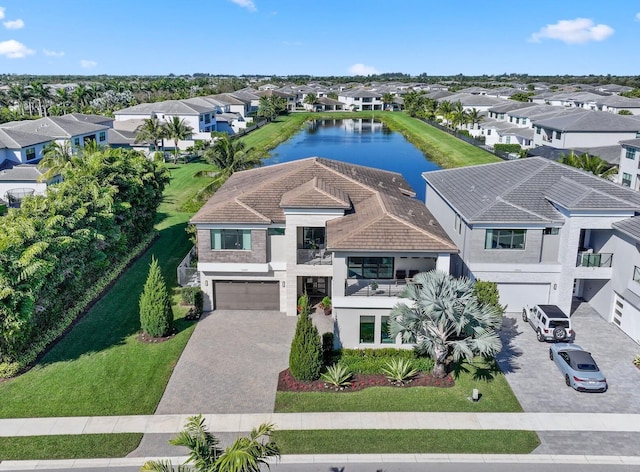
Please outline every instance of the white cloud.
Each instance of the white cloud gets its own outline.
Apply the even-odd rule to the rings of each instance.
[[[365,76],[377,74],[379,73],[375,67],[366,65],[361,63],[353,64],[349,69],[349,73],[353,75],[360,75]]]
[[[3,22],[3,25],[8,29],[20,29],[24,27],[24,21],[21,19],[15,19],[17,20],[12,20]]]
[[[257,11],[257,9],[253,1],[251,0],[231,0],[233,3],[243,8],[245,8],[253,12]]]
[[[572,20],[561,20],[554,24],[550,24],[540,29],[537,33],[533,33],[530,38],[530,42],[540,42],[541,39],[554,39],[562,41],[568,44],[576,44],[585,43],[591,41],[602,41],[612,35],[615,31],[610,26],[603,24],[594,24],[593,20],[585,18],[577,18]]]
[[[3,19],[5,16],[5,9],[6,11],[5,7],[0,7],[0,19]]]
[[[81,68],[87,68],[85,69],[93,68],[97,66],[97,62],[92,60],[86,60],[84,59],[80,61]]]
[[[0,42],[0,56],[5,56],[11,59],[19,58],[23,58],[27,56],[35,53],[35,51],[30,49],[23,44],[15,40],[9,40]]]
[[[41,51],[45,54],[44,55],[52,57],[60,57],[64,56],[65,53],[62,51],[56,51],[44,49]]]
[[[636,21],[640,21],[640,12],[636,13],[635,17]]]

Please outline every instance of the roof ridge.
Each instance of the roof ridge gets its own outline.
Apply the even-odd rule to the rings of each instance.
[[[272,222],[272,220],[249,206],[240,200],[239,197],[235,197],[234,200],[236,203],[260,218],[270,223]]]
[[[485,211],[487,211],[492,208],[498,203],[503,203],[509,205],[522,211],[526,213],[537,217],[538,218],[548,220],[550,219],[533,211],[527,209],[519,205],[506,200],[500,196],[498,196],[493,204],[486,208]]]
[[[327,187],[339,192],[343,193],[348,200],[348,193],[337,188],[331,185],[322,179],[316,176],[314,176],[312,180],[313,182],[313,188],[327,197],[337,202],[342,203],[350,203],[345,200],[343,200],[337,196],[332,194],[332,193],[325,190],[324,187]]]
[[[586,190],[580,197],[572,200],[571,203],[574,204],[578,201],[584,198],[589,192],[593,192],[603,196],[609,198],[613,199],[621,203],[628,205],[630,202],[623,199],[615,195],[603,192],[603,191],[594,187],[590,187],[580,182],[570,179],[564,175],[560,177],[560,180],[566,181],[573,184],[578,186]],[[594,175],[583,170],[582,171],[586,176],[600,179]],[[601,180],[607,182],[606,178]],[[545,194],[545,198],[549,199],[548,198]]]

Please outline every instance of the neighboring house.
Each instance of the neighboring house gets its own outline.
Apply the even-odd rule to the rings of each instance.
[[[625,110],[634,115],[640,115],[640,98],[630,98],[614,95],[615,96],[605,97],[596,101],[597,108],[602,111],[606,111],[612,113],[618,113],[621,111]]]
[[[319,112],[332,111],[341,111],[345,109],[345,104],[337,100],[326,97],[321,97],[317,99],[315,104],[304,103],[304,108],[309,111]]]
[[[256,93],[261,97],[279,97],[286,100],[286,111],[294,111],[296,107],[297,103],[297,97],[296,93],[280,90],[269,89],[267,90]]]
[[[446,96],[443,98],[437,100],[440,102],[444,100],[453,103],[460,101],[465,111],[470,111],[475,108],[476,110],[484,112],[493,107],[510,102],[508,100],[500,98],[479,94],[465,93],[459,92],[455,94]]]
[[[640,267],[640,254],[635,243],[627,242],[618,229],[633,225],[639,227],[636,216],[640,211],[640,194],[580,170],[537,157],[526,159],[423,173],[426,184],[426,206],[460,249],[460,254],[452,257],[451,273],[497,283],[502,302],[510,312],[520,312],[526,305],[553,303],[569,313],[574,295],[589,302],[606,320],[614,321],[616,291],[624,298],[622,286],[627,284],[635,273],[628,265],[635,264]],[[616,321],[634,340],[640,338],[640,317],[625,326]],[[632,300],[640,309],[640,295]],[[640,283],[640,268],[637,274]]]
[[[345,109],[352,111],[360,111],[383,110],[382,94],[362,88],[355,89],[350,89],[339,92],[338,99],[340,102],[344,103]]]
[[[576,113],[543,119],[536,119],[533,124],[535,129],[534,146],[547,145],[560,148],[593,147],[614,145],[623,140],[634,139],[640,131],[640,120],[636,120],[627,116],[618,115],[599,111],[586,111],[581,113]]]
[[[630,140],[625,140],[620,142],[621,147],[621,151],[619,159],[619,170],[617,182],[622,185],[633,189],[640,192],[640,139],[632,139]]]
[[[29,164],[14,165],[11,161],[6,161],[0,165],[0,201],[6,201],[10,207],[19,207],[23,197],[30,195],[41,195],[45,194],[48,183],[40,181],[42,174],[37,165]]]
[[[392,307],[400,300],[399,294],[415,273],[434,269],[449,270],[451,254],[457,253],[456,247],[400,174],[321,158],[315,157],[236,173],[217,191],[191,220],[197,230],[198,269],[207,309],[276,310],[295,317],[298,296],[306,292],[316,304],[325,296],[331,297],[337,345],[344,347],[367,347],[402,346],[401,340],[388,338],[385,328]]]

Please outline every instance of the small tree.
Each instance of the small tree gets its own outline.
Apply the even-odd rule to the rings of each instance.
[[[298,303],[299,314],[295,334],[291,346],[289,361],[289,366],[291,374],[297,379],[304,381],[312,381],[319,378],[323,363],[322,348],[321,340],[317,329],[314,325],[310,317],[309,297],[306,293],[299,298]]]
[[[474,287],[474,293],[480,305],[485,306],[489,306],[495,308],[497,317],[503,317],[507,307],[500,304],[499,291],[495,282],[476,280]]]
[[[173,313],[170,299],[164,279],[161,273],[157,259],[152,257],[148,276],[139,302],[140,318],[141,327],[144,333],[152,337],[161,337],[169,334],[173,326]]]

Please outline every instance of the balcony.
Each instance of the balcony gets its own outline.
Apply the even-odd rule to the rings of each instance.
[[[364,279],[350,278],[345,280],[345,296],[359,296],[370,297],[374,296],[381,297],[399,297],[408,284],[413,283],[411,279]]]
[[[579,252],[577,259],[576,267],[597,267],[610,268],[612,264],[612,253],[603,253],[583,252]]]
[[[326,249],[297,249],[297,264],[308,265],[332,265],[332,253],[326,251]]]

